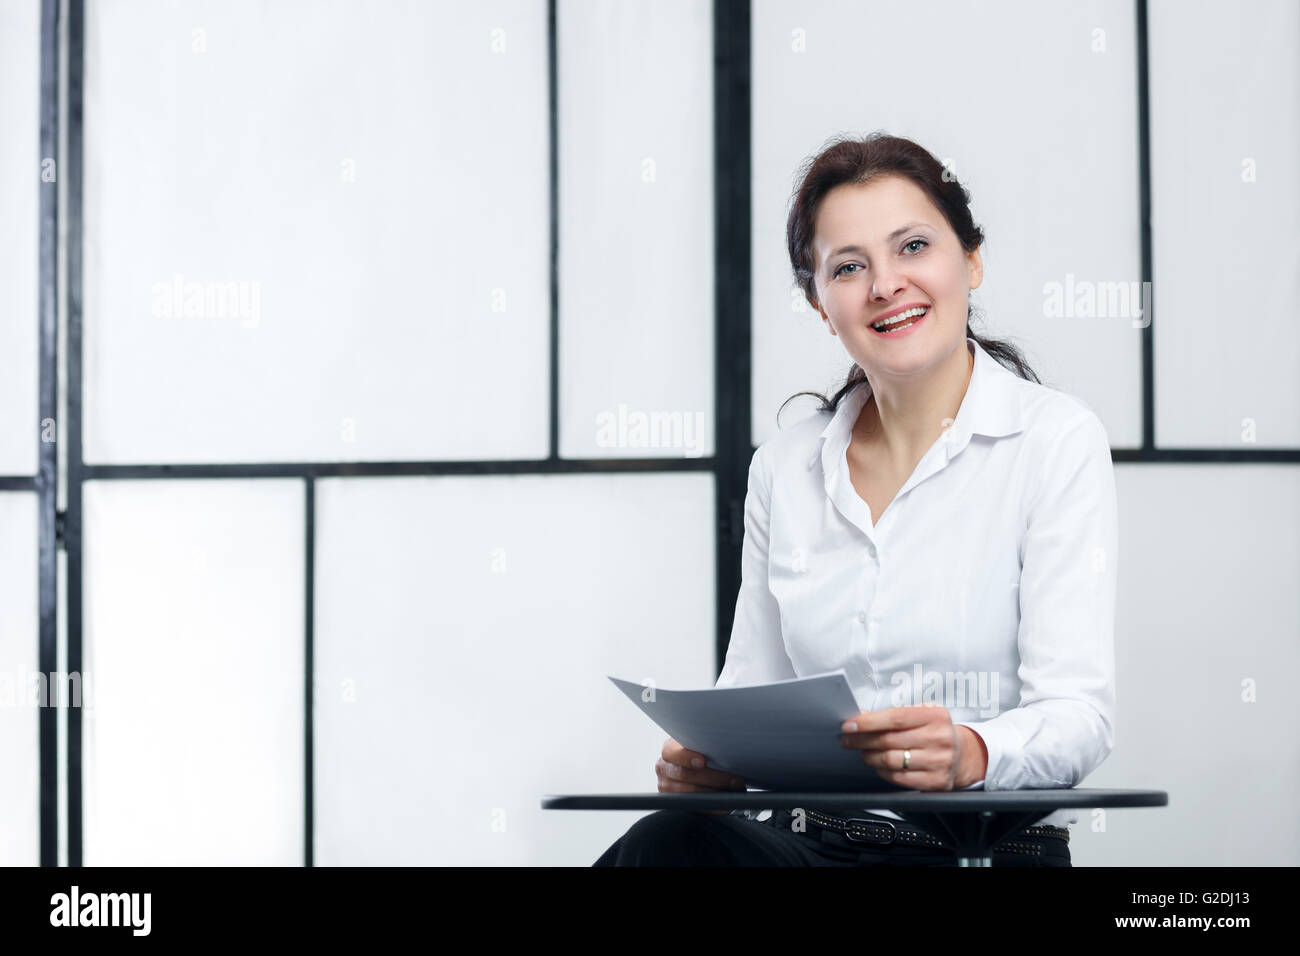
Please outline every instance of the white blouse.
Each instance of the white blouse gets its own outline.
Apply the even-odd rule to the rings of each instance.
[[[1116,494],[1108,435],[1092,408],[1075,396],[1022,379],[968,338],[975,365],[954,423],[934,443],[876,522],[851,482],[846,455],[854,424],[871,391],[865,380],[843,397],[836,413],[815,412],[762,444],[751,458],[745,507],[741,583],[726,660],[715,686],[739,686],[824,673],[843,667],[863,711],[936,700],[983,739],[989,753],[984,790],[1076,786],[1109,755],[1114,739],[1114,636],[1118,538]],[[1062,826],[1077,822],[1077,810],[1057,810],[1038,821]]]

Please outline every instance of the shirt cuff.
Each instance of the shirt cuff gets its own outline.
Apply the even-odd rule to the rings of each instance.
[[[989,754],[984,779],[978,783],[962,789],[972,789],[977,786],[982,786],[984,790],[1016,789],[1015,781],[1008,782],[1003,780],[1004,769],[1009,753],[1013,753],[1020,745],[1017,733],[1013,727],[998,724],[997,718],[987,721],[954,721],[954,725],[966,726],[981,737]]]

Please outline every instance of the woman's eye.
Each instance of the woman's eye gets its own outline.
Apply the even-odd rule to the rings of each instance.
[[[837,277],[845,272],[843,271],[851,267],[857,269],[862,268],[856,263],[845,263],[836,270],[835,275]],[[903,249],[908,249],[914,245],[928,246],[928,241],[921,239],[913,239],[904,245]]]

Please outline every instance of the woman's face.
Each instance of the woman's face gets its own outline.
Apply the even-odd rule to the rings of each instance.
[[[865,184],[840,185],[826,194],[816,217],[813,250],[818,307],[832,334],[838,336],[854,361],[868,373],[907,374],[918,372],[944,360],[965,343],[969,292],[983,281],[979,250],[966,254],[942,213],[909,178],[888,174]],[[871,327],[886,314],[914,304],[929,308],[923,319],[902,333],[880,334]]]

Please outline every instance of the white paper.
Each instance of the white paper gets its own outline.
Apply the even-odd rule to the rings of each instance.
[[[862,751],[841,746],[841,723],[861,711],[842,668],[826,674],[751,686],[681,690],[669,690],[609,677],[617,687],[675,741],[708,757],[706,766],[743,776],[749,789],[826,792],[892,792],[906,789],[886,781],[862,762]]]

